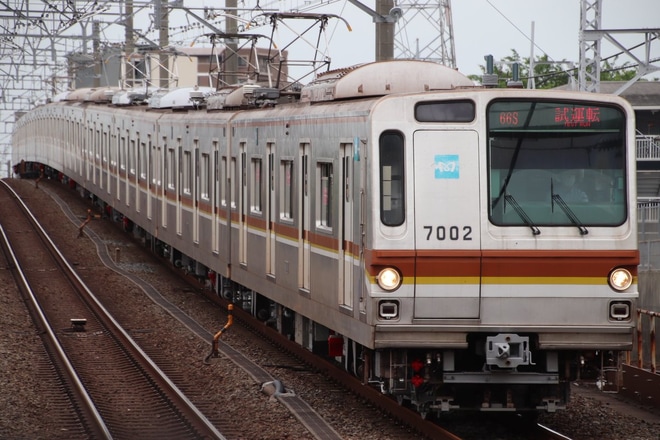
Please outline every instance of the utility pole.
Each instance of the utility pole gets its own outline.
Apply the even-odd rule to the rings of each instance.
[[[95,20],[92,25],[93,60],[94,68],[93,87],[96,88],[100,87],[101,81],[101,65],[102,59],[100,52],[100,26],[99,22]]]
[[[159,44],[160,48],[159,53],[159,88],[169,88],[169,56],[166,49],[169,45],[169,12],[167,2],[167,0],[156,0],[154,11],[159,34]]]
[[[133,0],[125,0],[124,12],[125,36],[124,41],[125,65],[124,69],[125,73],[124,76],[125,80],[124,80],[126,87],[135,87],[135,70],[133,66],[133,60],[135,49],[134,43],[133,20]]]
[[[388,20],[390,13],[394,7],[394,0],[376,0],[376,10],[374,15],[375,29],[375,60],[378,61],[390,60],[394,59],[394,45],[395,23],[397,19],[395,16]],[[376,20],[375,17],[382,17],[382,20]]]
[[[235,38],[226,40],[227,47],[222,57],[222,61],[224,64],[224,72],[225,70],[224,80],[226,84],[233,85],[238,83],[238,78],[237,74],[238,70],[238,57],[237,52],[238,46]],[[232,35],[237,33],[237,22],[236,18],[237,12],[237,0],[225,0],[226,8],[225,33]],[[228,56],[228,54],[237,54],[234,56]]]
[[[376,61],[392,59],[417,59],[437,62],[452,68],[456,68],[456,62],[451,5],[451,0],[401,0],[394,6],[393,0],[376,0],[376,11],[372,10],[357,0],[348,0],[364,12],[372,16],[376,29],[375,56]]]

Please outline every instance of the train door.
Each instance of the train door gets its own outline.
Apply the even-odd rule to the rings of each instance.
[[[208,179],[208,163],[201,165],[200,162],[199,139],[193,139],[193,154],[192,158],[193,162],[192,166],[193,174],[191,194],[192,198],[192,212],[193,216],[192,225],[192,236],[194,244],[199,244],[200,239],[199,235],[200,223],[200,208],[199,203],[201,199],[201,193],[200,188],[202,176],[205,179]],[[201,172],[202,165],[206,167],[204,173]]]
[[[240,174],[238,186],[239,194],[239,263],[242,265],[247,265],[247,231],[248,227],[247,222],[248,206],[248,197],[247,192],[248,188],[247,181],[247,155],[245,151],[245,143],[241,143],[240,148]]]
[[[341,159],[341,189],[340,218],[339,269],[339,304],[343,306],[353,307],[353,257],[353,210],[353,169],[352,165],[353,159],[353,144],[342,144]]]
[[[268,275],[275,276],[276,240],[276,234],[274,228],[276,220],[276,210],[275,199],[276,195],[275,180],[275,147],[273,143],[268,143],[267,148],[267,155],[268,159],[266,180],[267,184],[266,227],[266,272]]]
[[[480,306],[481,263],[480,240],[480,214],[478,136],[475,131],[417,131],[414,135],[413,162],[415,245],[416,250],[415,285],[415,318],[478,318]]]
[[[156,181],[156,177],[154,172],[154,168],[158,171],[158,154],[160,150],[153,142],[149,133],[147,136],[147,191],[147,217],[150,221],[153,217],[153,200],[154,196],[152,191],[157,190]]]
[[[182,234],[182,197],[183,189],[182,187],[183,183],[182,172],[183,150],[181,143],[181,138],[177,138],[178,145],[177,149],[177,153],[178,157],[175,165],[176,167],[176,179],[177,177],[176,186],[176,212],[175,216],[176,220],[176,232],[180,237]]]
[[[310,218],[309,171],[309,160],[310,146],[307,142],[300,145],[300,177],[299,198],[300,202],[299,225],[299,285],[301,289],[310,290],[310,273],[311,244],[309,240]]]
[[[219,160],[218,141],[214,140],[212,143],[212,152],[213,156],[212,175],[210,178],[212,183],[211,194],[212,207],[211,209],[212,215],[211,234],[212,250],[215,254],[219,252],[219,218],[220,202],[219,204],[220,192],[219,183],[224,173],[221,174],[221,170]]]

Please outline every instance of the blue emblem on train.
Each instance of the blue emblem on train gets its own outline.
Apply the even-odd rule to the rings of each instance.
[[[436,155],[434,159],[435,179],[459,179],[459,155]]]

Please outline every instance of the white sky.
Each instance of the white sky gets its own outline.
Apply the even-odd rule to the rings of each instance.
[[[579,33],[581,0],[451,0],[457,68],[465,74],[481,74],[480,65],[485,65],[484,56],[491,53],[496,61],[511,55],[514,48],[524,59],[531,56],[532,21],[534,24],[534,58],[546,53],[551,60],[579,62]],[[239,8],[251,9],[258,5],[264,10],[288,11],[297,9],[304,12],[337,14],[349,22],[353,30],[349,32],[343,22],[330,19],[327,31],[329,41],[328,54],[332,61],[331,68],[340,68],[374,60],[374,25],[372,17],[346,0],[238,0]],[[660,28],[660,0],[602,0],[602,29],[625,29]],[[171,42],[178,41],[186,47],[198,35],[211,32],[208,28],[197,26],[185,31],[180,30],[186,25],[195,23],[195,19],[176,9],[170,12]],[[428,44],[435,29],[424,29],[423,24],[427,19],[414,18],[414,26],[406,26],[406,33],[396,36],[400,40],[407,38],[407,47],[413,47],[418,36],[421,41]],[[185,6],[203,16],[201,8],[205,6],[221,13],[225,0],[183,0]],[[310,45],[305,44],[288,47],[290,59],[312,59]],[[643,43],[643,34],[616,35],[616,39],[627,47]],[[135,19],[135,27],[144,31],[149,27],[148,10]],[[604,39],[600,55],[605,58],[620,51]],[[280,26],[276,38],[280,46],[289,42],[286,28]],[[660,58],[660,40],[651,43],[651,58]],[[288,20],[291,25],[299,29],[308,27],[311,22],[303,20]],[[251,28],[248,32],[270,35],[270,27]],[[615,62],[617,66],[636,61],[623,54]],[[309,43],[315,43],[319,31],[315,28],[307,34]],[[375,0],[362,0],[367,7],[375,10]],[[645,57],[641,48],[634,52],[641,60]],[[148,36],[158,42],[157,33],[151,32]],[[659,71],[647,76],[651,78],[660,78]],[[201,45],[209,39],[199,39],[196,44]],[[402,0],[409,5],[416,0]],[[117,37],[123,39],[123,28]],[[115,39],[108,34],[102,38]],[[417,0],[423,5],[428,0]],[[653,66],[660,68],[660,61]]]
[[[466,74],[481,74],[479,66],[485,64],[484,55],[492,54],[496,60],[510,55],[513,48],[523,57],[530,57],[532,22],[534,22],[535,57],[547,53],[550,58],[556,61],[565,60],[579,62],[579,50],[580,0],[454,0],[451,1],[456,58],[459,70]],[[348,32],[343,23],[332,20],[327,31],[331,38],[329,49],[333,67],[343,67],[374,60],[374,25],[371,17],[348,2],[342,1],[313,9],[308,12],[325,12],[340,15],[350,23],[354,31]],[[660,28],[660,0],[602,0],[602,29],[623,29]],[[629,36],[617,35],[617,40],[626,45],[635,45],[643,42],[642,34]],[[304,3],[296,0],[282,0],[276,3],[283,11]],[[609,43],[604,41],[601,51],[603,58],[619,52]],[[660,40],[651,44],[651,57],[660,57]],[[616,60],[617,65],[634,61],[625,55]],[[376,8],[374,0],[362,2],[372,9]],[[635,55],[643,58],[643,53],[639,49]],[[268,29],[262,28],[257,32],[268,33]],[[187,6],[196,0],[185,0]],[[660,77],[660,73],[656,72],[655,77]]]
[[[579,62],[579,54],[580,0],[554,0],[550,1],[518,0],[453,0],[452,4],[457,64],[459,69],[467,74],[480,73],[478,66],[485,64],[483,57],[486,53],[492,53],[496,60],[511,55],[511,49],[516,49],[522,57],[529,57],[531,48],[531,28],[534,21],[535,57],[545,53],[555,61],[565,60]],[[660,0],[603,0],[601,11],[601,29],[619,29],[660,28]],[[644,37],[640,34],[629,36],[617,35],[617,40],[625,45],[634,45],[644,42]],[[620,51],[605,41],[600,49],[603,59]],[[651,44],[652,52],[656,57],[660,57],[660,40]],[[617,60],[617,64],[632,60],[628,57],[622,56]],[[636,52],[638,57],[644,54]]]

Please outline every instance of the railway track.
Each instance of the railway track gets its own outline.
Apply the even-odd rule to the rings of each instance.
[[[396,435],[388,434],[387,438],[394,439],[419,438],[420,435],[426,438],[451,439],[459,438],[438,425],[422,420],[418,414],[401,407],[395,402],[372,389],[363,385],[356,379],[337,368],[332,364],[313,355],[265,326],[260,322],[254,321],[247,313],[234,309],[236,324],[228,334],[235,339],[247,339],[246,332],[257,333],[258,337],[250,337],[249,347],[254,348],[262,343],[271,346],[268,356],[269,361],[258,366],[250,365],[246,370],[264,369],[265,373],[255,373],[277,378],[288,377],[285,373],[307,377],[318,385],[318,393],[342,395],[350,393],[360,396],[362,405],[353,411],[353,415],[369,424],[369,418],[374,416],[372,408],[381,407],[381,422],[371,422],[376,426],[383,423],[382,418],[384,412],[386,417],[397,420],[393,423],[402,425],[401,433]],[[181,364],[170,358],[162,348],[162,343],[155,335],[162,331],[135,313],[128,312],[121,316],[121,321],[140,345],[177,384],[184,393],[190,396],[200,410],[208,414],[214,413],[212,408],[207,411],[202,394],[196,384],[190,384],[182,371]],[[237,438],[242,436],[235,426],[223,425],[223,418],[211,417],[211,422],[223,432],[232,432]],[[226,318],[222,311],[226,310],[227,302],[205,291],[209,299],[217,303],[220,316],[216,321],[222,323]],[[194,319],[181,315],[182,311],[170,310],[165,306],[170,314],[177,314],[178,321],[187,321],[186,325],[190,329],[203,327]],[[197,298],[202,289],[193,281],[189,288],[190,296]],[[78,262],[77,269],[89,278],[90,267]],[[211,333],[202,329],[198,335],[209,342]],[[291,397],[286,393],[277,397],[285,406]],[[228,352],[222,355],[230,358],[236,362],[235,355]],[[513,438],[549,438],[539,434],[532,437],[510,437]],[[320,380],[320,376],[333,379],[325,384]],[[313,438],[339,438],[315,434]],[[288,379],[283,379],[283,386],[289,388]],[[248,326],[250,330],[239,330],[242,325]],[[183,280],[191,282],[190,277],[182,276]],[[259,347],[259,350],[268,351],[267,347]],[[119,310],[112,314],[122,314]],[[217,370],[208,374],[217,374]],[[221,343],[221,349],[226,344]]]
[[[77,430],[81,424],[89,438],[162,438],[174,436],[181,439],[224,438],[216,429],[141,350],[94,297],[15,194],[3,183],[0,198],[3,208],[0,220],[7,240],[6,253],[13,256],[11,265],[16,267],[16,277],[23,281],[23,290],[33,297],[32,303],[37,326],[49,335],[47,349],[60,376],[58,380],[65,384],[78,419],[71,422]]]

